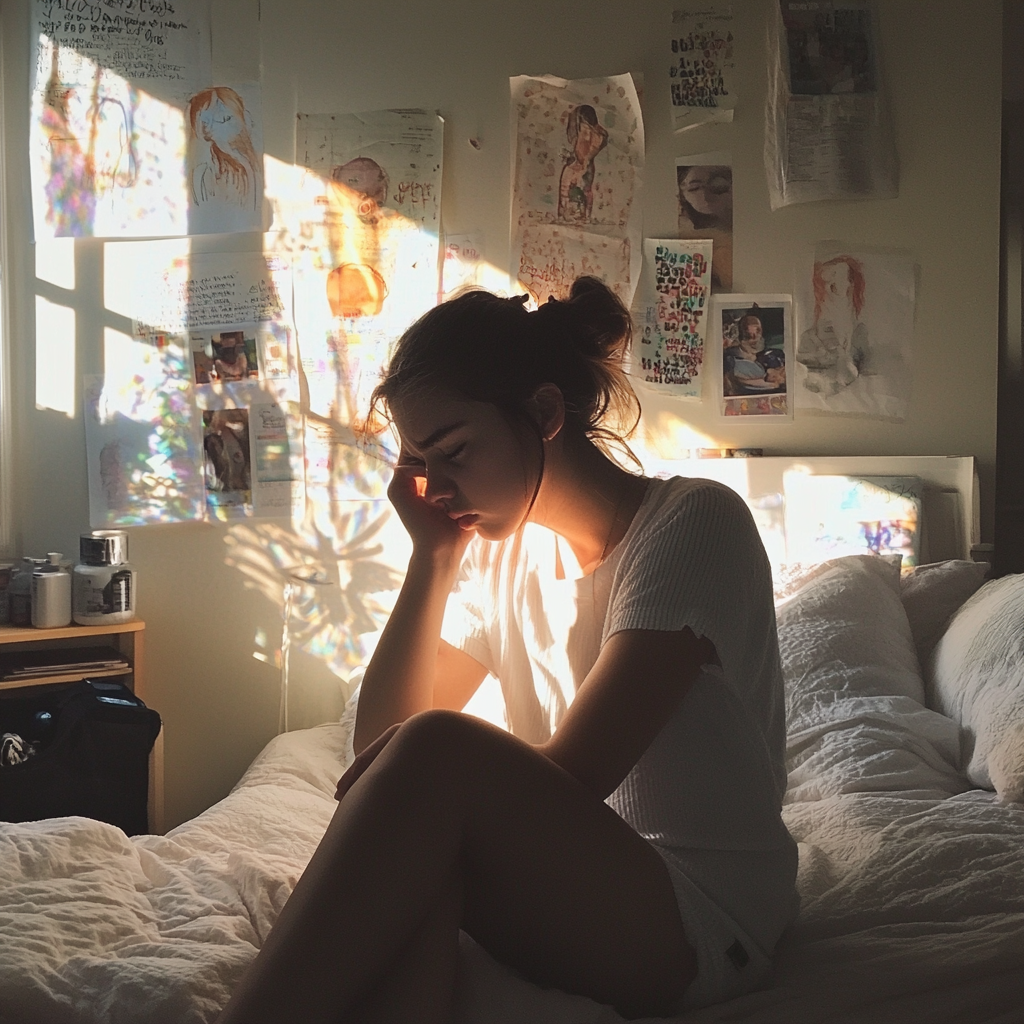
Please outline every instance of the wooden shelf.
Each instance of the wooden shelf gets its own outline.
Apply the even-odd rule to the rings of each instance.
[[[50,629],[30,627],[0,626],[0,644],[43,641],[139,632],[145,629],[145,622],[137,619],[125,623],[105,625],[72,625]]]
[[[131,675],[133,670],[131,666],[127,668],[115,669],[83,670],[77,670],[73,672],[0,680],[0,689],[22,688],[80,681],[84,679]]]
[[[0,691],[16,688],[40,686],[77,681],[87,678],[122,676],[136,695],[145,701],[144,682],[144,621],[136,619],[125,623],[104,625],[73,625],[49,629],[26,627],[0,626],[0,645],[25,645],[25,651],[37,647],[45,649],[55,640],[54,650],[69,646],[62,642],[98,637],[110,637],[117,649],[129,663],[128,669],[103,669],[95,671],[77,670],[31,678],[0,681]],[[162,834],[164,814],[163,808],[164,770],[163,760],[164,734],[161,728],[150,756],[149,787],[149,808],[150,830]]]

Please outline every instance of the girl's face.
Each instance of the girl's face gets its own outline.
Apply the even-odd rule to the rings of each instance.
[[[515,430],[497,408],[489,403],[468,400],[443,392],[434,392],[403,399],[394,410],[394,418],[401,440],[401,462],[423,467],[425,480],[424,500],[443,510],[465,530],[473,529],[487,540],[501,540],[513,534],[527,515],[536,482],[539,459],[534,456],[528,433]]]
[[[732,210],[732,193],[731,170],[727,167],[705,166],[694,166],[689,169],[682,182],[680,190],[683,198],[698,213],[713,216],[727,222],[731,220]]]
[[[204,141],[216,143],[221,149],[227,149],[242,130],[244,126],[231,108],[222,102],[218,97],[214,97],[210,105],[200,112],[197,119],[197,124]]]

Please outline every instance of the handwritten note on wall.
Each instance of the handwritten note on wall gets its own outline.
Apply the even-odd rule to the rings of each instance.
[[[670,46],[671,54],[669,69],[671,107],[674,131],[680,131],[702,123],[732,121],[737,98],[734,74],[736,66],[733,51],[732,8],[709,6],[690,10],[673,11]]]
[[[37,31],[55,45],[73,50],[79,55],[134,81],[189,82],[196,72],[186,61],[198,58],[199,6],[189,0],[105,0],[101,3],[88,0],[36,0],[35,13]],[[37,69],[45,74],[49,69]]]

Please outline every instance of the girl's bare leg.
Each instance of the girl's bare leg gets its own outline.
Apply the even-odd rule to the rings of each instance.
[[[627,1016],[662,1015],[674,1010],[696,972],[696,958],[685,937],[668,873],[659,855],[616,814],[569,775],[526,744],[467,715],[434,711],[411,718],[349,791],[257,959],[222,1016],[219,1024],[324,1024],[357,1019],[353,1011],[397,968],[417,933],[451,898],[452,878],[462,879],[462,926],[493,955],[535,981],[611,1003]]]
[[[448,1023],[458,963],[458,934],[462,913],[461,882],[453,878],[443,897],[413,935],[406,947],[388,966],[385,976],[344,1018],[347,1024],[413,1024],[444,1024]]]

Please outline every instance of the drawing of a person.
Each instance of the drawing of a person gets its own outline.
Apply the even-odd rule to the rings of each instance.
[[[694,165],[677,167],[679,214],[679,237],[684,238],[709,238],[713,240],[712,268],[711,282],[713,290],[728,290],[732,288],[733,206],[732,167],[723,165]]]
[[[231,88],[221,86],[204,90],[191,98],[186,106],[193,139],[204,146],[207,158],[194,161],[191,178],[193,200],[197,204],[219,199],[255,208],[262,193],[262,167],[253,145],[247,114],[241,96]]]
[[[607,143],[609,132],[600,124],[594,107],[588,104],[579,104],[569,112],[567,126],[567,138],[571,152],[565,162],[559,181],[558,222],[570,224],[585,224],[591,221],[595,172],[594,159]]]
[[[385,205],[389,190],[389,180],[386,170],[370,157],[358,156],[331,171],[330,208],[332,245],[337,263],[328,276],[327,295],[333,316],[347,318],[378,315],[381,311],[389,289],[381,265],[382,237],[387,231],[388,210]]]
[[[83,149],[72,125],[71,107],[75,99],[75,89],[61,82],[58,72],[58,47],[54,46],[51,63],[51,72],[45,88],[41,127],[50,152],[50,166],[45,191],[48,203],[47,220],[54,227],[56,236],[92,236],[96,205],[95,183],[91,159]]]
[[[868,329],[860,318],[865,299],[865,278],[862,263],[851,256],[841,255],[822,263],[815,263],[812,279],[815,301],[814,325],[801,333],[795,358],[809,370],[804,382],[806,389],[828,398],[849,386],[860,374],[868,350]]]

